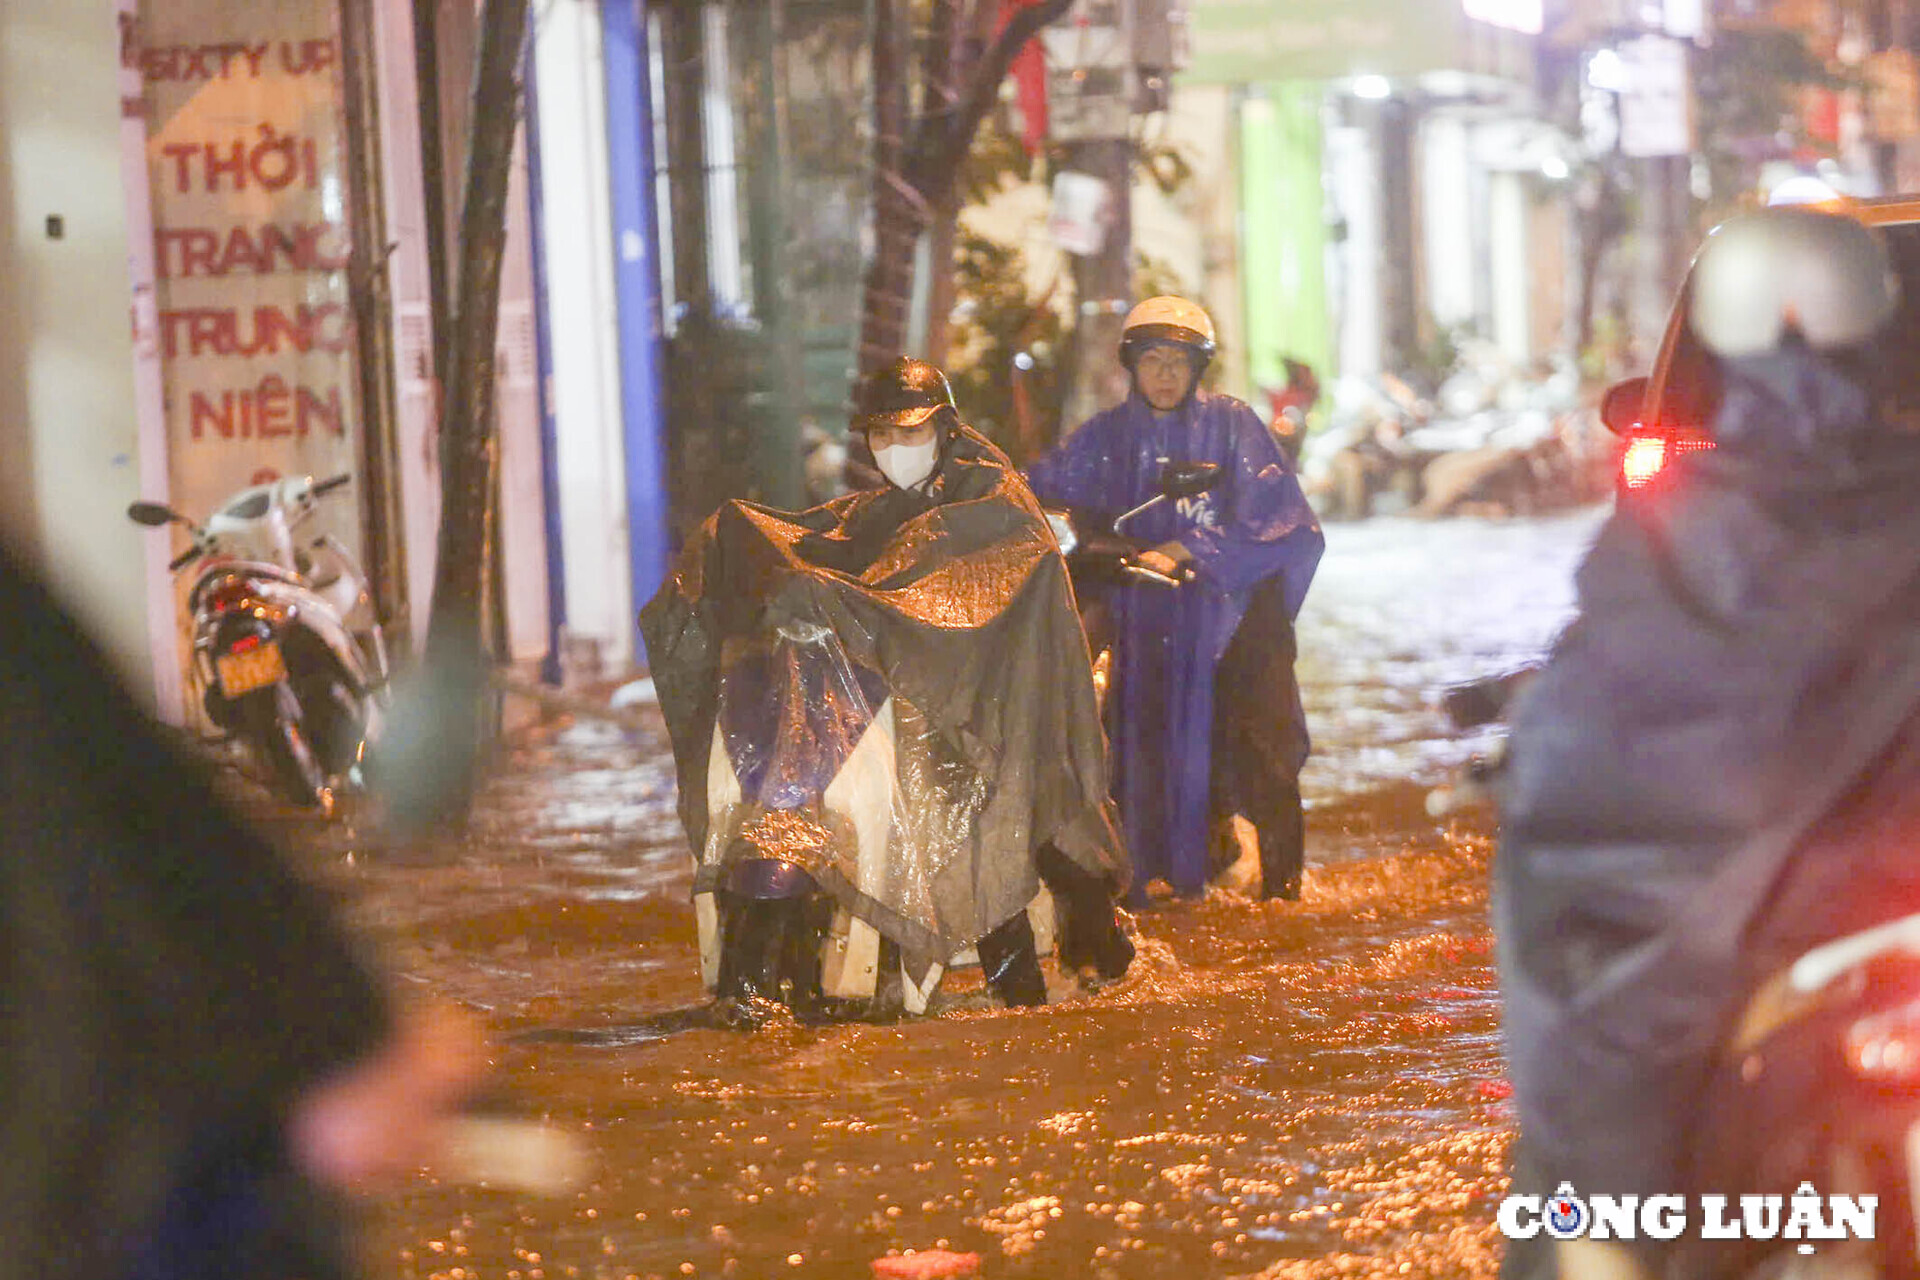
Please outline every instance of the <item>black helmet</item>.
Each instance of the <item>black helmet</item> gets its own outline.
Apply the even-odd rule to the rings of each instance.
[[[903,356],[865,376],[855,388],[853,430],[862,431],[879,426],[906,427],[918,425],[944,409],[957,412],[952,392],[946,378],[938,368],[923,360]]]

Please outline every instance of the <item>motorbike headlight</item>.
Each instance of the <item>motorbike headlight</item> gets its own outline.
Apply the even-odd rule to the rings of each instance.
[[[1063,555],[1071,554],[1078,546],[1078,539],[1071,520],[1065,513],[1050,510],[1045,513],[1047,521],[1055,536]]]

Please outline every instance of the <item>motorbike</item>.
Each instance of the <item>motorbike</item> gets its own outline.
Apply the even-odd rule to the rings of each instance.
[[[351,476],[344,474],[316,482],[309,477],[282,478],[244,488],[228,498],[200,525],[161,503],[134,502],[128,518],[146,527],[183,526],[192,544],[168,565],[175,574],[200,565],[186,600],[191,619],[191,677],[207,719],[264,766],[278,795],[291,804],[331,811],[338,785],[361,782],[368,742],[377,735],[389,677],[387,650],[362,569],[347,548],[329,533],[307,540],[300,533],[323,497],[349,484]]]
[[[1690,1143],[1695,1187],[1725,1198],[1727,1222],[1742,1222],[1739,1194],[1755,1191],[1783,1201],[1792,1189],[1848,1197],[1856,1221],[1871,1221],[1871,1238],[1840,1238],[1838,1209],[1821,1216],[1828,1238],[1684,1238],[1665,1274],[1726,1276],[1750,1280],[1869,1280],[1920,1275],[1920,914],[1912,914],[1821,941],[1754,982],[1722,1037]],[[1527,666],[1447,688],[1440,705],[1455,727],[1469,729],[1499,722],[1538,666]],[[1504,763],[1504,744],[1468,764],[1459,779],[1429,795],[1429,810],[1442,817],[1484,800]],[[1562,1256],[1560,1274],[1572,1280],[1654,1280],[1654,1274],[1624,1255],[1603,1258]]]
[[[1114,588],[1132,582],[1175,591],[1192,583],[1195,575],[1191,564],[1182,563],[1169,575],[1139,559],[1151,544],[1126,534],[1126,524],[1164,502],[1195,498],[1219,486],[1224,472],[1219,463],[1163,461],[1157,491],[1145,501],[1109,520],[1103,513],[1050,507],[1044,511],[1068,564],[1093,663],[1096,692],[1104,705],[1114,672],[1116,640],[1106,599]]]
[[[925,839],[926,817],[909,795],[916,776],[941,774],[941,752],[914,710],[893,697],[880,673],[852,662],[830,629],[786,620],[723,645],[707,778],[708,834],[696,874],[695,895],[704,988],[728,1006],[749,1010],[755,1001],[773,1002],[809,1019],[829,1020],[926,1013],[947,971],[981,963],[981,948],[968,948],[916,970],[905,962],[899,942],[840,903],[847,898],[912,902],[932,872],[901,847]],[[1095,579],[1138,580],[1173,589],[1192,579],[1190,566],[1165,575],[1137,559],[1142,549],[1124,534],[1128,522],[1160,503],[1199,495],[1220,482],[1218,464],[1169,463],[1155,496],[1085,537],[1071,512],[1047,512],[1085,602]],[[1025,913],[1037,955],[1051,954],[1062,924],[1051,892],[1043,886]],[[941,798],[952,822],[964,821],[970,799],[949,781]],[[1096,690],[1104,691],[1112,660],[1112,640],[1104,639],[1095,671]]]
[[[892,696],[881,673],[851,661],[831,629],[784,621],[754,639],[731,638],[723,647],[707,783],[709,831],[696,873],[695,898],[704,988],[749,1021],[755,1002],[772,1002],[811,1022],[925,1014],[947,969],[980,962],[977,950],[967,949],[916,972],[902,960],[899,944],[841,904],[827,882],[877,903],[921,898],[932,870],[901,851],[920,837],[902,773],[923,766],[931,745],[916,714]],[[1038,953],[1051,951],[1054,931],[1051,897],[1044,888],[1027,910]],[[948,821],[966,821],[965,796]]]

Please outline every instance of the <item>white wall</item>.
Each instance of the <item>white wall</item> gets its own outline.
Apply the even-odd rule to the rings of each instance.
[[[434,344],[418,76],[414,50],[411,0],[380,0],[375,34],[378,83],[381,106],[381,149],[384,210],[388,242],[395,247],[385,262],[394,330],[396,414],[395,423],[410,640],[417,647],[424,640],[430,607],[441,500],[437,447]]]
[[[549,648],[545,505],[538,375],[538,355],[527,160],[524,131],[514,154],[509,191],[506,248],[503,261],[496,343],[495,399],[499,436],[497,471],[501,502],[495,532],[501,560],[506,621],[507,657],[520,663],[542,659]]]
[[[1532,356],[1532,273],[1535,267],[1531,251],[1531,208],[1526,176],[1511,170],[1490,175],[1488,224],[1493,251],[1491,257],[1492,295],[1492,336],[1500,352],[1516,367],[1524,367]]]
[[[1428,306],[1438,324],[1456,325],[1473,321],[1476,313],[1476,262],[1473,162],[1468,125],[1459,119],[1437,114],[1427,119],[1420,131],[1423,224]]]
[[[569,637],[597,643],[602,660],[616,668],[631,661],[634,605],[629,575],[623,425],[606,133],[605,90],[598,5],[586,0],[556,0],[537,8],[535,44],[544,225],[543,229],[562,536]]]
[[[125,506],[140,495],[140,439],[130,311],[128,212],[122,173],[122,130],[117,21],[114,0],[0,0],[0,530],[44,570],[138,688],[151,698],[157,693],[150,637],[146,534],[123,517]],[[64,220],[64,237],[51,238],[48,218]]]
[[[1329,277],[1329,294],[1336,312],[1338,349],[1337,368],[1340,375],[1370,377],[1381,373],[1383,362],[1383,323],[1380,270],[1382,250],[1381,203],[1378,151],[1365,128],[1342,124],[1328,130],[1325,145],[1325,165],[1334,202],[1346,226],[1345,239],[1330,253],[1334,266]]]

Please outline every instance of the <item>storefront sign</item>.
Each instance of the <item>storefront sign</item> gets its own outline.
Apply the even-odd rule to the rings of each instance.
[[[1103,247],[1114,218],[1111,190],[1108,183],[1093,175],[1067,169],[1054,177],[1048,228],[1055,241],[1066,252],[1081,256],[1096,254]]]
[[[1179,75],[1180,83],[1255,83],[1295,79],[1330,79],[1362,74],[1404,75],[1447,67],[1459,59],[1466,16],[1456,7],[1434,0],[1196,0],[1191,12],[1192,61]]]
[[[357,429],[354,328],[346,279],[351,247],[346,219],[346,148],[333,6],[305,0],[201,0],[189,6],[145,0],[130,49],[143,79],[157,300],[154,332],[165,388],[172,505],[197,518],[264,472],[324,476],[354,469]],[[357,545],[357,520],[331,520],[332,530]]]
[[[1543,28],[1543,0],[1461,0],[1464,13],[1467,17],[1499,27],[1528,34],[1539,34]]]
[[[1634,157],[1656,157],[1688,154],[1693,148],[1691,95],[1686,48],[1679,40],[1649,35],[1624,43],[1618,52],[1625,69],[1618,105],[1621,153]]]

